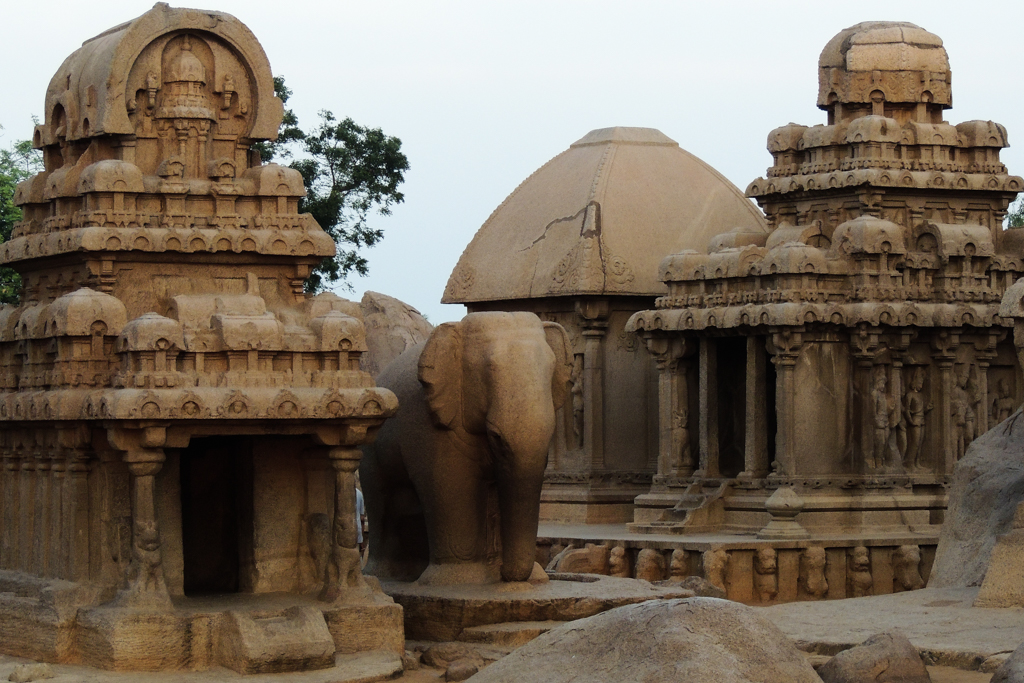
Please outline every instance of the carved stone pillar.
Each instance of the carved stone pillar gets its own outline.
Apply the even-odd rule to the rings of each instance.
[[[64,518],[64,533],[68,544],[66,576],[69,580],[83,581],[89,578],[89,555],[90,513],[88,479],[89,467],[88,455],[83,452],[74,452],[69,459],[65,485],[67,506]]]
[[[575,308],[580,320],[581,334],[584,340],[583,395],[584,402],[583,425],[583,449],[591,472],[604,469],[604,453],[603,430],[604,425],[603,394],[603,373],[604,345],[608,324],[609,306],[607,300],[581,300],[576,302]]]
[[[33,484],[36,465],[35,459],[28,451],[23,451],[22,455],[19,482],[19,559],[18,568],[27,572],[31,572],[31,557],[34,534],[33,523],[35,519],[33,514],[35,509],[34,500],[35,490]]]
[[[48,554],[47,550],[50,543],[48,536],[51,513],[50,500],[50,471],[51,467],[50,453],[43,451],[37,451],[34,481],[35,492],[34,499],[34,532],[31,544],[30,565],[28,571],[43,576],[48,575],[47,558]]]
[[[863,326],[850,333],[851,352],[855,362],[853,384],[854,432],[854,455],[861,459],[854,465],[870,469],[876,465],[874,455],[874,407],[872,397],[872,388],[875,357],[879,347],[879,329]]]
[[[717,375],[717,344],[713,338],[705,337],[700,340],[699,363],[699,468],[693,475],[699,478],[716,478],[720,476],[719,461],[719,437]]]
[[[19,490],[20,476],[20,461],[12,447],[11,448],[4,453],[3,472],[4,479],[3,484],[4,495],[3,504],[3,528],[2,545],[0,545],[0,568],[11,570],[18,568],[20,494]]]
[[[132,524],[132,559],[128,569],[127,578],[128,588],[118,596],[118,603],[123,606],[151,610],[170,609],[172,606],[162,571],[161,542],[155,502],[155,476],[161,469],[165,459],[164,449],[152,448],[137,448],[123,452],[122,457],[131,474]]]
[[[959,332],[942,329],[932,337],[932,356],[939,371],[938,395],[937,408],[938,412],[939,448],[942,458],[942,465],[936,468],[940,474],[951,474],[956,463],[956,447],[953,421],[951,416],[953,387],[954,383],[953,368],[956,358],[956,350],[959,345]]]
[[[767,347],[776,368],[776,407],[777,419],[776,452],[775,460],[772,465],[776,476],[781,477],[791,476],[795,473],[796,453],[796,434],[795,367],[802,344],[802,328],[772,328],[768,338]]]
[[[746,405],[744,470],[737,477],[746,480],[762,478],[768,474],[770,467],[767,444],[766,359],[764,349],[760,345],[760,339],[755,336],[748,336],[746,340],[746,366],[745,405]]]
[[[689,438],[690,419],[685,357],[693,353],[693,344],[681,337],[647,336],[646,346],[655,359],[659,375],[659,453],[657,467],[656,483],[662,484],[669,478],[689,477],[694,471],[694,461]]]
[[[67,513],[65,504],[66,462],[62,453],[57,452],[51,463],[50,500],[50,515],[48,535],[49,542],[45,551],[46,575],[57,578],[65,578],[66,563],[64,556],[68,547],[68,540],[64,532],[64,518]]]
[[[982,343],[976,346],[975,357],[978,369],[978,386],[979,400],[977,404],[978,409],[975,416],[977,433],[976,437],[989,430],[989,409],[990,403],[988,381],[988,374],[991,363],[997,355],[997,344],[1006,336],[1006,332],[999,333],[988,333]]]
[[[361,571],[359,550],[357,541],[356,512],[355,473],[359,466],[361,450],[350,447],[337,447],[328,449],[328,456],[335,473],[334,513],[332,526],[330,558],[327,564],[324,586],[320,596],[322,601],[333,602],[342,598],[347,589],[366,587]]]

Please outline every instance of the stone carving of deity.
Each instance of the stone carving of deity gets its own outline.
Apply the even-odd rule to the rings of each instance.
[[[997,385],[998,391],[997,396],[993,399],[990,413],[993,425],[1001,423],[1009,417],[1014,411],[1016,407],[1011,394],[1009,382],[1005,378],[999,380]]]
[[[884,367],[876,368],[871,394],[873,409],[874,436],[871,457],[870,467],[874,468],[886,464],[889,438],[892,425],[891,419],[894,408],[894,402],[887,390],[887,380]]]
[[[679,475],[685,470],[692,468],[693,463],[688,425],[688,409],[682,405],[673,415],[672,422],[673,431],[678,434],[679,448],[673,450],[668,464],[670,474]]]
[[[950,403],[951,407],[951,412],[953,448],[957,460],[962,458],[968,446],[974,438],[975,422],[975,415],[973,406],[975,402],[973,394],[975,389],[972,385],[970,367],[966,365],[960,365],[957,369]]]
[[[914,368],[911,379],[909,389],[904,396],[903,409],[903,419],[906,431],[906,444],[903,463],[906,470],[917,470],[921,469],[920,458],[925,432],[925,422],[927,413],[934,407],[928,401],[923,391],[925,374],[923,368],[919,366]]]

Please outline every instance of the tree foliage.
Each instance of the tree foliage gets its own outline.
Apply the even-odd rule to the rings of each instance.
[[[0,243],[9,241],[15,224],[22,216],[21,210],[14,204],[14,194],[17,184],[42,170],[42,161],[40,152],[33,149],[31,141],[16,141],[7,148],[0,148]],[[21,279],[17,272],[7,267],[0,267],[0,303],[17,303],[20,295]]]
[[[1017,228],[1024,227],[1024,196],[1023,196],[1010,205],[1006,219],[1006,224],[1008,228]]]
[[[367,275],[368,261],[359,251],[365,247],[371,247],[383,238],[383,230],[369,224],[370,214],[389,215],[393,206],[405,200],[399,189],[409,165],[399,138],[386,135],[381,129],[364,127],[347,118],[339,121],[330,110],[319,111],[320,122],[308,132],[303,131],[294,112],[286,108],[277,141],[259,144],[258,149],[264,161],[291,161],[287,164],[302,175],[307,194],[300,202],[299,211],[310,213],[338,245],[337,256],[322,260],[306,282],[306,291],[317,292],[338,281],[345,284],[352,273]],[[283,77],[274,77],[275,92],[286,104],[292,92],[285,85]]]

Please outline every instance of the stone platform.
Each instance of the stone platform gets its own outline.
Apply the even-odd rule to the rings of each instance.
[[[242,593],[197,597],[175,597],[169,609],[124,608],[71,582],[39,579],[15,572],[0,572],[0,652],[50,663],[75,664],[114,671],[200,671],[224,667],[243,675],[333,669],[337,657],[359,653],[380,653],[399,658],[404,650],[402,608],[382,593],[368,587],[346,604],[323,603],[311,596],[281,593],[249,594]]]
[[[930,589],[850,600],[780,605],[763,608],[762,613],[807,651],[825,655],[833,655],[860,643],[872,635],[893,628],[901,630],[919,650],[929,663],[961,669],[991,672],[1014,650],[1024,642],[1024,608],[980,608],[972,607],[979,588]]]
[[[581,548],[588,544],[625,547],[630,577],[652,579],[667,578],[673,551],[685,551],[685,574],[708,578],[708,553],[715,553],[728,598],[745,604],[765,604],[824,599],[841,599],[858,595],[885,595],[923,586],[928,580],[938,541],[937,531],[932,527],[916,531],[833,534],[810,534],[804,539],[761,539],[752,534],[726,533],[674,534],[640,533],[629,530],[626,524],[566,524],[541,522],[538,533],[537,561],[544,565],[558,552],[569,545]],[[776,596],[768,601],[763,601],[755,584],[755,555],[758,548],[772,547],[776,554]],[[643,549],[654,549],[663,554],[665,573],[662,577],[637,576],[638,555]],[[809,548],[822,548],[825,562],[815,570],[825,582],[807,582],[811,571],[805,551]],[[901,561],[900,548],[917,548],[919,561],[912,567]],[[863,556],[853,558],[857,547],[865,548]]]
[[[692,597],[691,591],[674,588],[664,588],[633,580],[591,575],[556,575],[551,581],[537,585],[522,583],[473,586],[421,586],[414,583],[382,582],[382,589],[404,608],[406,637],[413,640],[438,641],[458,641],[465,631],[491,625],[526,622],[561,622],[587,617],[611,609],[652,599]],[[530,624],[540,632],[544,628]]]

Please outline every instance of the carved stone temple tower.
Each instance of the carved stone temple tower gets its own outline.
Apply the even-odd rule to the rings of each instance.
[[[649,493],[638,498],[633,530],[689,533],[712,530],[758,532],[763,539],[848,534],[842,545],[871,545],[873,562],[885,563],[881,546],[902,544],[885,534],[906,534],[902,543],[933,545],[942,519],[951,471],[971,440],[1005,418],[1020,404],[1023,388],[1009,331],[1013,321],[999,317],[999,299],[1023,272],[1024,232],[1001,227],[1008,206],[1024,184],[999,162],[999,150],[1008,145],[1005,128],[987,120],[950,125],[942,118],[952,101],[950,67],[940,38],[912,24],[873,22],[847,28],[826,44],[819,61],[819,107],[827,113],[827,124],[808,127],[792,124],[771,131],[767,143],[775,164],[746,190],[763,207],[771,227],[768,234],[735,231],[712,238],[706,251],[678,252],[663,260],[659,274],[670,290],[652,309],[635,314],[629,324],[660,360],[662,415],[658,473]]]
[[[664,254],[681,249],[702,248],[711,236],[735,227],[761,234],[767,229],[762,215],[734,185],[662,133],[648,128],[616,127],[592,131],[529,176],[489,217],[466,249],[450,278],[442,302],[466,304],[470,312],[490,310],[527,310],[566,328],[574,347],[571,401],[561,410],[545,476],[541,513],[542,520],[597,523],[631,521],[634,498],[649,489],[658,454],[658,383],[654,360],[625,326],[632,313],[650,307],[666,287],[657,279],[657,265]]]
[[[301,286],[311,267],[334,252],[333,242],[309,216],[296,212],[304,187],[297,171],[262,163],[252,144],[275,137],[282,114],[266,55],[250,31],[231,15],[157,5],[142,16],[87,41],[64,62],[46,89],[45,122],[36,129],[34,143],[44,152],[45,170],[19,186],[15,200],[25,212],[10,241],[0,246],[0,263],[17,269],[24,281],[21,305],[0,308],[0,503],[0,651],[40,659],[122,669],[200,669],[221,664],[245,673],[334,666],[334,653],[381,649],[402,652],[401,608],[363,581],[356,544],[354,475],[363,445],[398,405],[358,367],[366,342],[358,307],[329,293],[307,298]]]

